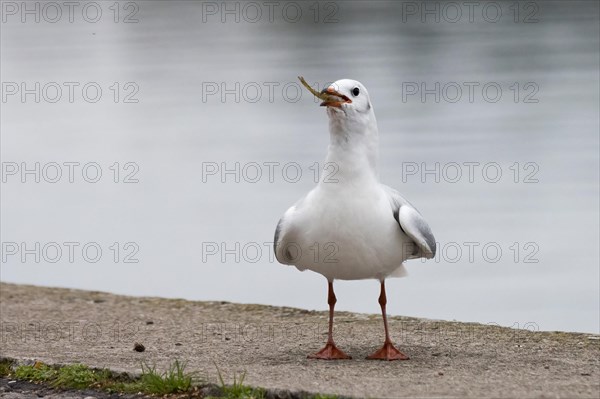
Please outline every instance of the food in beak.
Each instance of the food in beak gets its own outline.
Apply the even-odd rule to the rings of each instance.
[[[314,89],[307,83],[303,77],[299,76],[299,79],[303,86],[307,88],[314,96],[322,100],[321,106],[329,106],[334,107],[341,108],[343,103],[350,103],[353,101],[346,96],[338,92],[331,87],[326,88],[319,92]]]

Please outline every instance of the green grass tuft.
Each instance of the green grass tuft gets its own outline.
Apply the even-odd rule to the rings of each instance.
[[[161,373],[157,371],[155,366],[142,365],[142,373],[140,377],[135,379],[124,377],[115,377],[108,369],[96,370],[81,364],[75,364],[58,367],[53,367],[37,361],[34,365],[21,365],[13,372],[11,368],[11,363],[0,363],[0,374],[22,380],[48,384],[55,388],[62,389],[86,389],[90,388],[102,390],[111,393],[115,392],[130,393],[139,393],[163,395],[188,392],[193,388],[194,378],[193,374],[185,372],[185,363],[175,361],[165,372]]]
[[[3,359],[0,363],[0,377],[6,377],[12,374],[12,364],[13,362],[7,359]]]
[[[58,367],[53,367],[37,361],[34,365],[22,365],[17,367],[14,373],[14,377],[18,379],[36,382],[42,382],[50,384],[53,388],[70,389],[102,388],[110,384],[112,376],[109,370],[94,370],[84,365],[78,364],[69,365]]]
[[[215,362],[215,366],[217,369],[218,377],[221,385],[222,395],[223,398],[232,399],[264,399],[266,395],[266,391],[261,388],[254,388],[243,384],[246,374],[245,370],[239,378],[237,376],[234,372],[232,385],[226,385],[221,372]]]
[[[52,380],[51,385],[57,388],[68,389],[84,389],[92,387],[100,388],[110,382],[111,374],[109,370],[93,370],[84,365],[77,364],[60,367],[56,370],[56,374]]]
[[[194,378],[192,374],[185,372],[186,364],[176,360],[163,374],[156,371],[156,367],[145,364],[142,365],[142,374],[139,383],[142,391],[148,393],[162,395],[176,393],[183,393],[189,391],[192,387]]]
[[[54,378],[56,374],[56,370],[49,366],[40,362],[37,362],[33,365],[22,365],[17,367],[14,373],[15,378],[22,380],[37,382],[47,382]]]

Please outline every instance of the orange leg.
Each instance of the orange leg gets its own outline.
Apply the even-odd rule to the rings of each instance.
[[[326,344],[324,348],[317,352],[311,355],[308,355],[308,358],[313,359],[329,360],[344,359],[351,359],[351,357],[349,356],[339,349],[338,349],[333,340],[333,325],[334,307],[337,300],[334,293],[333,286],[333,282],[328,282],[328,293],[329,315],[329,322],[328,339]]]
[[[390,338],[388,328],[386,312],[386,308],[387,300],[385,290],[385,284],[383,280],[381,283],[381,289],[379,299],[379,303],[381,307],[384,325],[385,333],[385,341],[382,348],[367,357],[367,359],[388,360],[407,360],[410,358],[398,350],[394,346]]]

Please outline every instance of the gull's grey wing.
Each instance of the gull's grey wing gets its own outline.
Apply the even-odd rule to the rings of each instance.
[[[285,220],[286,216],[285,214],[279,221],[276,228],[274,238],[274,253],[277,261],[283,264],[291,264],[288,260],[289,256],[281,249],[287,245],[283,241],[287,238],[286,224]],[[289,211],[285,213],[288,214]]]
[[[301,207],[306,196],[299,200],[299,201],[286,211],[279,221],[276,228],[274,236],[274,251],[276,259],[281,263],[291,265],[294,258],[289,252],[289,245],[294,239],[298,229],[295,229],[292,222],[293,216],[297,209]]]
[[[274,250],[276,256],[277,254],[277,250],[282,229],[283,225],[284,217],[286,216],[283,216],[279,221],[276,227],[275,233],[274,236]]]
[[[411,258],[425,257],[426,258],[434,258],[436,251],[436,242],[432,232],[428,224],[416,208],[405,199],[395,190],[387,186],[384,186],[388,194],[392,207],[393,215],[402,231],[416,244],[418,251],[414,252]]]

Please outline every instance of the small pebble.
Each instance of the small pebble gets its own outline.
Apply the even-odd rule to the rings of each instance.
[[[138,352],[144,352],[145,350],[145,346],[143,344],[139,343],[136,342],[134,345],[134,350]]]

